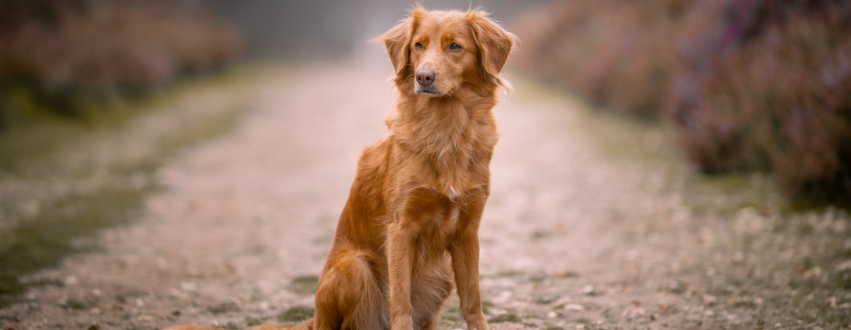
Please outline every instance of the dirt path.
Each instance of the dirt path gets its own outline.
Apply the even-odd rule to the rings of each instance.
[[[65,285],[36,288],[27,293],[28,301],[0,311],[0,323],[20,329],[152,329],[185,322],[238,328],[272,320],[298,319],[301,305],[312,306],[311,288],[321,268],[354,172],[359,149],[386,133],[382,121],[392,104],[392,89],[386,82],[387,68],[335,67],[302,71],[311,73],[283,77],[257,91],[256,110],[231,134],[187,153],[161,170],[160,179],[169,189],[150,198],[139,220],[128,226],[104,231],[99,239],[103,250],[69,257],[59,269],[41,271],[32,278],[60,280]],[[523,328],[717,328],[784,328],[765,307],[767,296],[733,290],[723,297],[707,293],[717,287],[706,281],[708,259],[727,266],[729,259],[748,260],[749,254],[728,256],[713,247],[728,244],[727,230],[697,224],[713,216],[698,217],[687,205],[680,190],[684,175],[656,162],[636,161],[628,156],[614,155],[594,135],[596,129],[617,130],[627,126],[595,127],[575,102],[521,83],[515,94],[496,108],[501,137],[492,165],[493,187],[481,230],[483,294],[492,329]],[[760,212],[738,214],[747,232],[753,222],[767,223],[753,235],[768,231],[771,217]],[[462,328],[455,298],[451,299],[443,315],[443,328]],[[629,133],[641,137],[635,148],[660,148],[658,133]],[[827,231],[846,222],[844,214],[816,216],[817,220],[830,217]],[[832,296],[835,309],[851,299],[844,291]],[[350,86],[352,76],[357,76],[358,88]]]

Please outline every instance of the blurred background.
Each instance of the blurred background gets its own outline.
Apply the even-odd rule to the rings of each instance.
[[[145,205],[146,198],[168,186],[156,171],[182,151],[228,133],[253,106],[253,93],[274,72],[306,76],[303,69],[346,64],[390,68],[382,45],[367,43],[406,16],[412,5],[403,1],[151,0],[0,0],[0,304],[0,308],[17,303],[28,289],[46,283],[23,280],[29,274],[58,264],[72,252],[95,250],[98,243],[79,239],[134,218]],[[845,213],[825,213],[849,208],[851,198],[851,0],[493,0],[470,2],[427,0],[421,4],[428,9],[481,7],[522,41],[505,70],[524,86],[548,90],[561,97],[581,100],[582,106],[646,129],[636,143],[670,147],[671,162],[688,170],[688,177],[737,188],[712,194],[708,208],[726,214],[718,200],[726,195],[747,196],[735,204],[736,210],[751,207],[763,217],[811,212],[815,218],[848,222]],[[796,264],[800,275],[851,255],[851,241],[844,238],[844,224],[820,255]],[[835,282],[807,284],[824,291],[851,290],[851,264],[845,263]],[[603,136],[626,126],[613,125],[591,133]],[[796,234],[814,235],[812,229],[838,227],[812,225]],[[846,309],[837,320],[849,320]]]
[[[481,3],[522,39],[522,50],[513,62],[516,71],[562,85],[621,114],[672,124],[675,139],[685,161],[708,173],[746,169],[772,172],[783,183],[788,195],[808,194],[825,199],[846,198],[851,190],[850,168],[849,91],[851,75],[849,2],[836,0],[731,1],[520,1],[504,0]],[[107,97],[160,87],[179,78],[216,69],[238,61],[273,58],[294,61],[352,60],[382,61],[382,47],[365,42],[395,24],[411,6],[402,2],[374,1],[353,2],[326,0],[296,3],[269,0],[231,1],[89,1],[5,0],[0,5],[0,91],[0,125],[15,126],[12,90],[26,89],[54,111],[75,112],[74,100],[83,97]],[[427,8],[446,8],[459,5],[451,1],[428,1]]]

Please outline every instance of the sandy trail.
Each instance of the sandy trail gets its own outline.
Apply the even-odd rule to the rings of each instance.
[[[290,285],[296,276],[307,282],[321,270],[339,213],[346,198],[360,149],[387,132],[382,120],[391,107],[393,91],[387,82],[388,67],[318,67],[278,78],[257,91],[255,109],[234,132],[188,152],[161,169],[159,177],[168,189],[150,198],[137,221],[127,226],[105,230],[99,238],[103,251],[70,256],[58,269],[42,271],[34,277],[61,279],[66,285],[34,289],[26,295],[29,301],[2,311],[6,323],[19,329],[86,328],[94,322],[103,329],[152,329],[178,323],[189,323],[245,326],[253,320],[273,319],[281,311],[297,305],[313,306],[312,295]],[[701,255],[692,235],[686,233],[689,214],[678,195],[665,188],[670,180],[665,170],[602,153],[571,100],[531,90],[519,85],[515,93],[495,109],[501,136],[492,164],[493,186],[481,229],[481,261],[482,285],[492,329],[521,327],[604,328],[678,328],[698,326],[703,322],[735,322],[734,318],[706,312],[699,301],[677,289],[679,271]],[[461,328],[454,297],[444,315],[442,327]],[[665,313],[667,306],[678,306],[679,314]],[[358,88],[350,88],[351,76],[357,76]]]

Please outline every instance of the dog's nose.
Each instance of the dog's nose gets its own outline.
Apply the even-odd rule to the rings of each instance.
[[[415,74],[417,83],[423,86],[429,86],[434,82],[435,78],[435,72],[430,69],[418,69]]]

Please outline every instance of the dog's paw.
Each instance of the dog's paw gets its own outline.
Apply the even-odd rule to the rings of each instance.
[[[391,329],[394,330],[412,330],[413,328],[413,322],[411,317],[404,317],[393,321],[391,325]]]
[[[485,320],[484,316],[480,314],[475,316],[476,317],[472,317],[467,321],[468,325],[467,329],[472,330],[489,330],[488,324]]]

